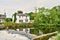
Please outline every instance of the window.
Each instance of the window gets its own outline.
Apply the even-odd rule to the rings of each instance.
[[[19,20],[19,22],[23,22],[23,20]]]
[[[28,19],[25,19],[25,22],[28,22]]]
[[[21,18],[21,16],[18,17]]]
[[[26,17],[27,17],[27,16],[26,15]]]
[[[28,18],[28,16],[25,17]]]

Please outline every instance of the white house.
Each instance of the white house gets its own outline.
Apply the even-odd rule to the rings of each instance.
[[[16,14],[16,19],[17,17],[16,23],[29,23],[30,22],[30,18],[27,14],[23,14],[19,13],[20,14]],[[14,21],[14,17],[13,15],[13,19]]]
[[[4,22],[6,17],[6,13],[2,14],[0,14],[0,23]]]

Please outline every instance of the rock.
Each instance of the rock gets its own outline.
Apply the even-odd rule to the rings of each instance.
[[[15,34],[7,33],[9,32],[5,30],[1,30],[0,33],[0,40],[31,40],[29,38],[23,35],[19,34]]]

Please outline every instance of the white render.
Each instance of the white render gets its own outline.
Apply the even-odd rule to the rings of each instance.
[[[0,23],[4,22],[6,17],[6,13],[2,14],[0,14]]]
[[[17,18],[16,23],[29,23],[30,22],[30,16],[24,14],[21,15],[20,14],[16,15],[16,18]],[[19,20],[22,20],[23,22],[19,22]],[[13,16],[13,20],[14,20],[14,16]],[[28,21],[26,21],[27,19]],[[22,15],[24,15],[22,16]]]

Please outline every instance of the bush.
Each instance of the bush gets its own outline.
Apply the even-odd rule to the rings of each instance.
[[[25,28],[29,28],[33,27],[33,24],[28,23],[27,25],[27,23],[23,23],[17,24],[13,22],[4,22],[4,24],[5,28],[9,27],[7,28],[12,29],[20,28],[18,29]]]
[[[57,35],[57,40],[60,40],[60,34]]]
[[[55,25],[51,26],[47,25],[40,25],[39,29],[44,33],[44,34],[54,32],[58,30],[56,28]]]
[[[5,22],[4,25],[6,29],[8,26],[8,29],[15,29],[16,27],[16,23],[10,22]]]
[[[30,29],[30,33],[33,34],[38,35],[39,34],[39,30],[37,29]]]
[[[29,28],[33,27],[33,24],[31,23],[20,23],[19,26],[21,28]]]

